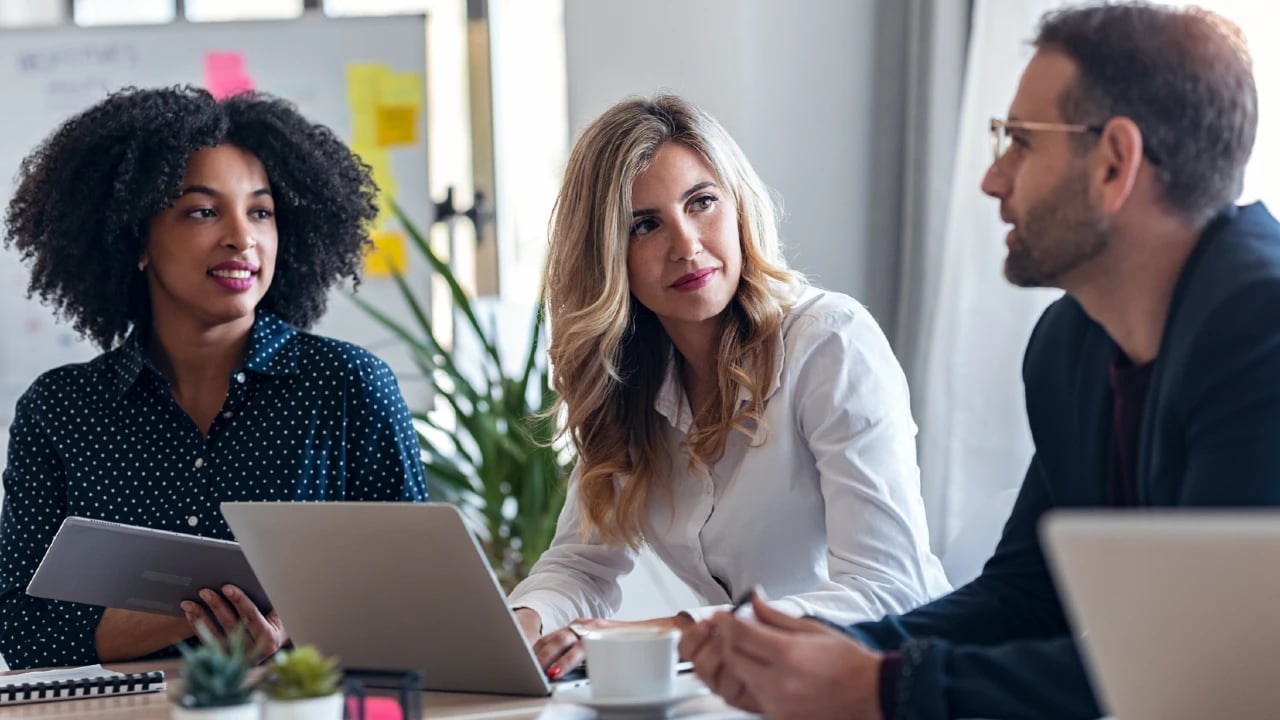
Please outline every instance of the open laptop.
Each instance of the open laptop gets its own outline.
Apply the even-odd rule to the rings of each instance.
[[[325,653],[337,655],[344,667],[405,670],[422,671],[427,690],[478,692],[538,696],[550,695],[551,687],[517,625],[495,576],[457,509],[448,504],[371,503],[222,503],[223,515],[295,643],[316,645]]]
[[[1263,511],[1056,511],[1048,514],[1040,527],[1052,571],[1076,634],[1081,637],[1086,665],[1102,706],[1121,720],[1155,718],[1164,720],[1280,717],[1280,686],[1272,663],[1280,653],[1280,574],[1275,570],[1280,554],[1280,512]]]

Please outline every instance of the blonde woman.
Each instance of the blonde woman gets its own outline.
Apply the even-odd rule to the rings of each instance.
[[[554,378],[579,457],[553,544],[508,599],[548,676],[558,679],[582,661],[579,630],[624,624],[605,620],[621,603],[617,578],[631,570],[636,550],[647,544],[707,605],[639,625],[680,628],[723,607],[745,590],[759,584],[778,607],[792,614],[817,614],[845,624],[912,609],[949,589],[940,565],[929,549],[905,378],[881,331],[866,309],[847,296],[808,287],[782,260],[769,193],[733,140],[715,120],[679,97],[666,95],[618,103],[583,130],[571,153],[551,226],[546,289]]]

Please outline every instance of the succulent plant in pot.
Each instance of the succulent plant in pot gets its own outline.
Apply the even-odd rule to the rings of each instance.
[[[246,629],[241,625],[229,632],[224,639],[217,638],[207,627],[200,625],[197,630],[201,643],[197,646],[178,644],[184,659],[181,672],[184,694],[178,706],[173,709],[174,720],[256,720],[260,717],[257,704],[251,701],[252,688],[248,678],[254,663],[255,648]]]
[[[341,674],[337,669],[337,659],[323,655],[314,646],[305,645],[276,652],[267,667],[267,673],[260,687],[268,698],[264,706],[263,720],[341,720],[343,716],[343,695],[339,688]]]

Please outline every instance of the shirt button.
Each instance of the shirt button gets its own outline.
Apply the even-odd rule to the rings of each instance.
[[[230,419],[235,414],[231,411],[226,411],[222,413],[222,417],[225,419]]]
[[[241,372],[237,372],[234,377],[237,383],[244,383],[246,378],[245,373]]]
[[[204,464],[203,458],[196,458],[194,465],[196,469],[202,468]]]
[[[192,515],[187,518],[187,524],[191,527],[196,527],[199,521],[197,516]]]

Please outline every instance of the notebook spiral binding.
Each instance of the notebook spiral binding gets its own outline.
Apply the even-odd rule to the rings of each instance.
[[[0,689],[0,704],[47,701],[160,691],[165,689],[164,675],[162,671],[127,674],[114,677],[109,676],[71,680],[24,683],[10,686]]]

